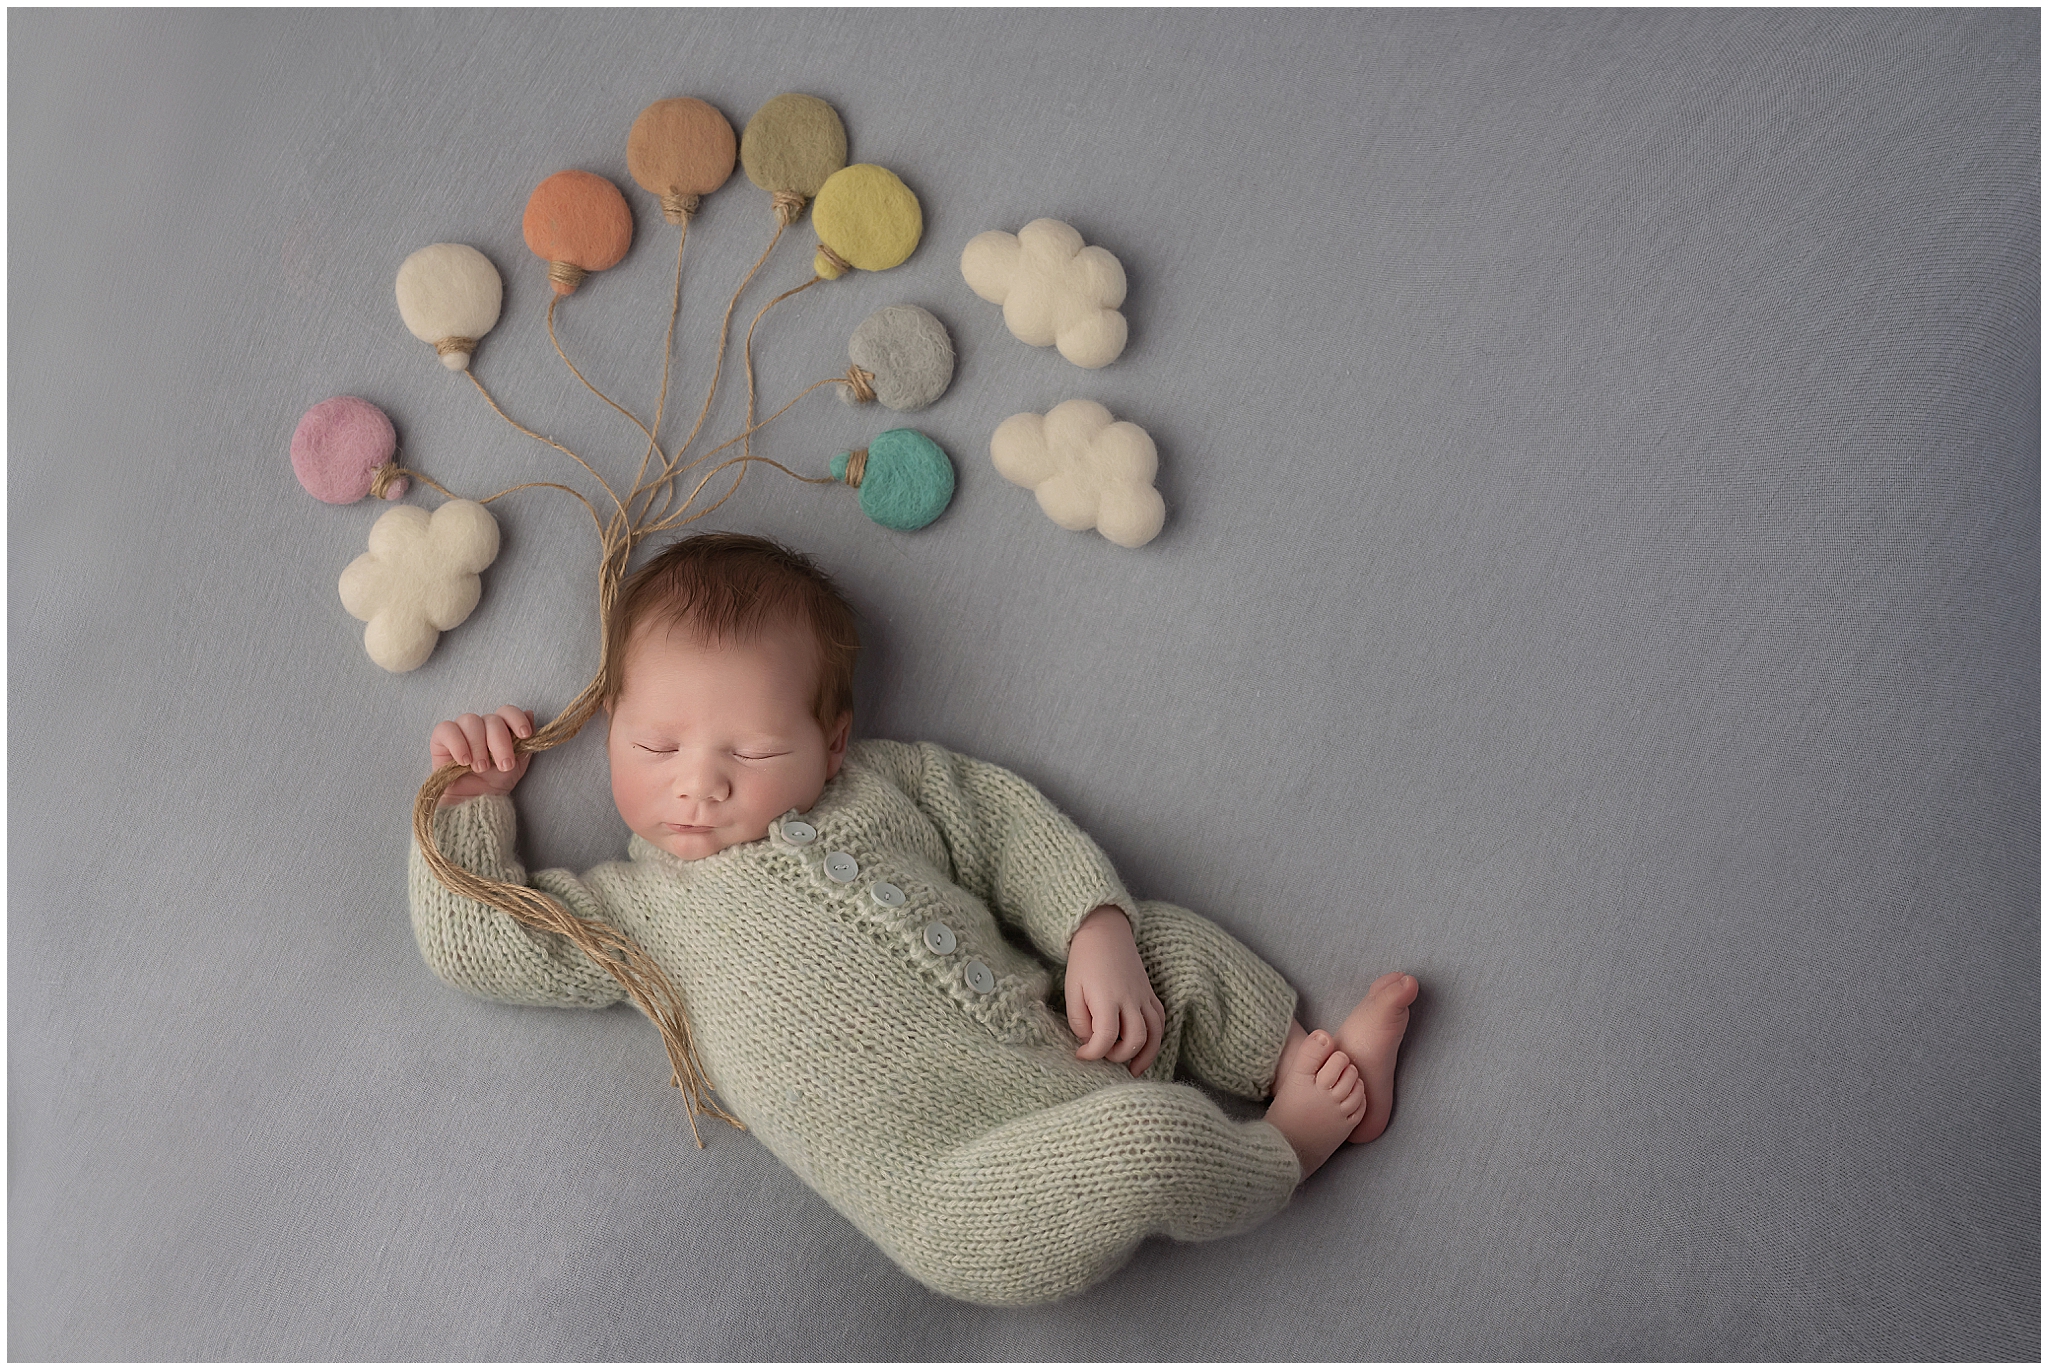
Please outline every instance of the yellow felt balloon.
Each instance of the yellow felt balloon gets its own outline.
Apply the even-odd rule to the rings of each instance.
[[[818,190],[812,209],[813,223],[822,246],[813,264],[818,276],[831,280],[844,273],[822,248],[829,248],[844,263],[867,272],[885,270],[904,262],[918,246],[922,231],[922,210],[916,195],[891,171],[873,164],[853,164],[831,175]]]

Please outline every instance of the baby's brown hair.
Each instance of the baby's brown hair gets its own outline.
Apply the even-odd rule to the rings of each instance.
[[[624,580],[607,622],[599,702],[609,712],[623,691],[626,647],[642,623],[687,627],[706,643],[746,641],[767,627],[788,624],[808,633],[818,646],[818,673],[812,709],[827,734],[852,707],[852,679],[859,641],[854,612],[832,580],[804,554],[752,534],[713,532],[682,537]]]

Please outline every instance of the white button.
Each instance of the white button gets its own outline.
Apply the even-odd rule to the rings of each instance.
[[[965,978],[970,987],[980,994],[987,994],[992,992],[995,986],[995,978],[989,968],[977,960],[969,962],[965,969]]]
[[[782,825],[782,834],[787,841],[800,846],[807,845],[816,839],[817,831],[813,826],[800,820],[785,820]]]
[[[829,878],[839,883],[849,883],[855,879],[859,869],[855,859],[849,854],[842,852],[831,852],[824,861],[824,869]]]
[[[871,887],[871,895],[878,904],[891,908],[901,906],[905,901],[905,895],[900,888],[889,882],[879,882]]]
[[[949,955],[956,947],[956,938],[952,930],[942,923],[936,921],[927,924],[923,931],[923,939],[929,950],[938,955]]]

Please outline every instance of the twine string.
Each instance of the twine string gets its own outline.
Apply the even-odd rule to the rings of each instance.
[[[800,217],[807,202],[807,198],[800,194],[783,190],[772,192],[773,211],[781,227],[787,227]]]
[[[410,474],[398,465],[395,458],[386,461],[374,470],[369,491],[371,498],[384,499],[393,482]]]
[[[444,357],[453,354],[473,354],[478,344],[478,340],[474,338],[455,336],[450,336],[441,339],[434,344],[437,354]]]
[[[549,301],[546,318],[548,336],[558,355],[571,372],[591,393],[618,412],[649,438],[650,444],[655,442],[653,430],[591,383],[566,355],[557,338],[554,319],[556,308],[563,296],[555,295]]]
[[[671,309],[663,347],[663,377],[656,408],[653,428],[649,434],[649,445],[635,477],[635,487],[625,500],[629,509],[641,495],[648,465],[659,452],[662,456],[664,469],[670,464],[667,455],[660,450],[658,436],[664,419],[666,398],[670,381],[676,323],[679,315],[683,252],[689,228],[686,221],[679,236]],[[642,515],[634,515],[634,522],[638,523],[645,512],[643,508]],[[650,505],[653,497],[650,490],[647,498]]]
[[[779,223],[766,247],[733,294],[722,319],[712,381],[703,406],[690,432],[665,463],[662,472],[652,483],[636,488],[635,497],[644,489],[650,492],[640,518],[643,525],[652,517],[667,518],[674,499],[676,477],[698,463],[680,464],[684,454],[697,438],[708,415],[716,394],[729,335],[729,327],[740,296],[758,273],[779,241],[786,225]],[[652,491],[665,485],[667,489],[660,514],[656,516],[653,511],[655,496]]]
[[[755,426],[756,398],[755,374],[751,354],[752,337],[762,317],[777,304],[822,282],[825,278],[814,274],[809,280],[775,297],[759,310],[750,325],[743,347],[748,389],[747,424],[747,433],[751,433]],[[742,450],[750,453],[750,446]]]
[[[821,240],[817,251],[842,275],[849,273],[855,269],[852,264],[830,246]]]
[[[874,374],[856,364],[850,366],[845,378],[845,384],[854,400],[860,404],[872,403],[876,398],[876,393],[873,388]]]
[[[588,272],[576,264],[561,260],[550,260],[547,273],[550,281],[566,287],[571,291],[578,287]]]
[[[671,224],[683,225],[698,212],[701,202],[700,195],[671,190],[663,193],[660,197],[665,216]]]
[[[850,487],[858,488],[862,483],[868,458],[868,448],[858,448],[849,453],[843,482]]]
[[[624,506],[610,486],[585,460],[565,446],[530,429],[514,420],[501,408],[476,375],[474,369],[470,367],[465,372],[493,410],[516,430],[563,453],[585,469],[603,488],[621,517],[625,517]]]

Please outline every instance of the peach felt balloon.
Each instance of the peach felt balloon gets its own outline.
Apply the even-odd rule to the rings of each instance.
[[[608,179],[573,168],[553,174],[538,185],[524,208],[523,231],[527,247],[548,262],[549,279],[558,295],[571,294],[587,273],[608,269],[622,260],[632,241],[632,216],[622,193]]]
[[[478,249],[459,243],[436,243],[413,252],[401,266],[396,279],[396,297],[401,316],[408,330],[419,339],[434,345],[444,365],[451,370],[466,369],[479,339],[497,323],[502,305],[502,281],[495,266]]]
[[[813,265],[817,276],[834,280],[851,267],[873,272],[892,268],[907,259],[917,247],[922,231],[921,206],[916,196],[894,173],[874,164],[855,164],[833,174],[818,191],[811,215],[821,244]]]
[[[775,212],[783,226],[795,221],[807,201],[816,196],[829,177],[846,166],[848,143],[843,121],[828,103],[814,96],[788,92],[766,102],[749,121],[741,142],[740,160],[751,182],[773,194]]]
[[[627,157],[629,171],[640,187],[661,200],[667,221],[680,226],[696,213],[700,198],[721,188],[730,177],[737,159],[737,139],[731,124],[720,111],[700,99],[681,97],[656,101],[641,112],[628,134]]]

